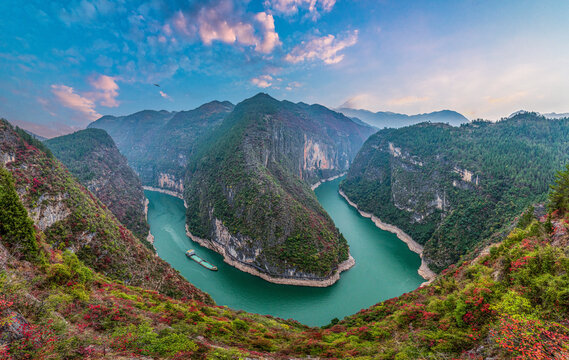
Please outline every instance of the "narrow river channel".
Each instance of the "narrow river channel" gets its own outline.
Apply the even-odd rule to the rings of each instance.
[[[327,325],[335,316],[340,319],[383,300],[397,296],[416,288],[424,281],[417,273],[421,259],[393,234],[379,229],[368,219],[364,218],[338,194],[339,179],[321,184],[315,191],[319,201],[348,241],[351,253],[357,262],[354,267],[341,275],[341,279],[331,287],[321,288],[299,287],[269,283],[259,278],[242,272],[224,263],[221,255],[193,243],[185,234],[184,227],[185,210],[182,200],[159,192],[144,191],[149,201],[148,218],[158,254],[198,288],[210,294],[217,304],[261,314],[268,314],[286,319],[292,318],[311,326]],[[185,256],[187,249],[194,249],[198,255],[218,267],[219,271],[215,272],[207,270]]]

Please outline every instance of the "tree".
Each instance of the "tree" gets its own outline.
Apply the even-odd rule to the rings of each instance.
[[[36,262],[40,260],[40,253],[32,220],[28,216],[27,212],[20,200],[15,188],[14,181],[10,172],[3,167],[0,167],[0,238],[4,244],[6,246],[16,253],[19,252],[21,257],[27,260]]]

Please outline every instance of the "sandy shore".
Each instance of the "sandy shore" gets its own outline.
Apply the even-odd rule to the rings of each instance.
[[[294,279],[273,277],[260,272],[256,269],[241,262],[236,261],[227,255],[224,248],[215,244],[215,243],[198,237],[191,234],[186,224],[186,235],[194,241],[202,246],[221,254],[224,258],[224,262],[242,271],[261,278],[272,283],[298,286],[321,287],[327,287],[333,285],[340,277],[340,273],[349,269],[355,265],[355,260],[350,254],[348,259],[338,265],[338,268],[334,274],[327,279],[323,280]]]
[[[311,186],[311,188],[313,191],[319,186],[323,183],[325,182],[334,180],[347,174],[346,172],[345,172],[338,175],[325,179],[319,181]]]
[[[349,205],[355,208],[363,217],[370,218],[378,228],[396,234],[398,238],[407,244],[410,250],[420,255],[421,259],[421,265],[418,271],[419,275],[428,281],[420,285],[422,286],[428,284],[436,277],[436,273],[429,269],[428,265],[423,257],[423,246],[416,242],[407,234],[396,226],[382,222],[379,218],[372,214],[360,210],[357,205],[348,198],[342,190],[339,190],[339,194],[347,201]]]

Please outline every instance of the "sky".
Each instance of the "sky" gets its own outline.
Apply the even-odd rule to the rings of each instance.
[[[569,112],[569,1],[483,0],[414,1],[398,0],[174,0],[119,0],[23,1],[3,0],[0,4],[0,116],[40,135],[51,137],[82,129],[102,115],[124,115],[147,109],[178,111],[192,109],[212,100],[227,100],[237,103],[262,91],[278,99],[321,104],[331,108],[347,107],[412,114],[447,109],[456,110],[471,119],[496,120],[520,109],[542,112]]]

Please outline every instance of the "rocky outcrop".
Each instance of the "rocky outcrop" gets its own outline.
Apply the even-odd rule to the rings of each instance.
[[[295,104],[285,101],[280,102],[263,93],[239,103],[217,131],[210,137],[199,155],[189,163],[184,196],[188,204],[188,228],[194,237],[206,240],[210,247],[224,255],[227,260],[273,281],[302,281],[303,285],[321,286],[333,283],[339,268],[345,268],[350,256],[346,241],[318,202],[310,187],[322,180],[340,175],[346,171],[357,150],[373,129],[359,125],[344,116],[317,105]]]
[[[170,189],[180,193],[183,193],[184,187],[182,179],[177,179],[175,175],[160,172],[158,176],[158,186],[161,188],[166,189]]]
[[[100,199],[113,213],[118,219],[140,239],[145,241],[149,230],[144,213],[144,196],[141,182],[135,173],[128,165],[126,160],[119,152],[113,140],[104,130],[96,129],[87,129],[67,135],[47,140],[45,143],[59,160],[63,162],[68,169],[77,179]]]

